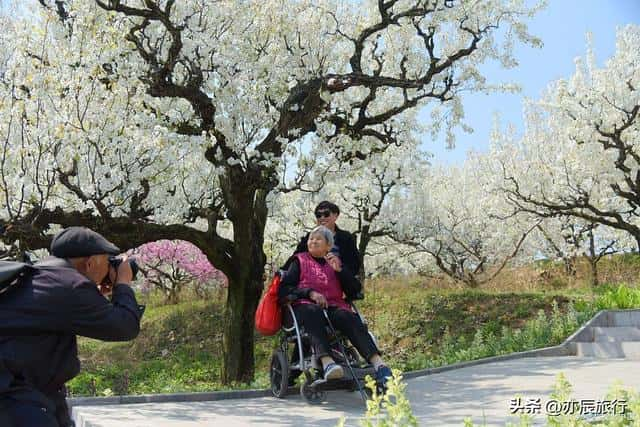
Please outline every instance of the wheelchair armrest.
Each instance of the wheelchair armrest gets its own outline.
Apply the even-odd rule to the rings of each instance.
[[[350,298],[348,298],[345,300],[349,303],[353,302],[351,301],[363,300],[364,298],[364,293],[361,291],[359,292]]]
[[[282,306],[290,305],[295,302],[303,298],[297,296],[292,294],[293,295],[288,295],[282,299]]]

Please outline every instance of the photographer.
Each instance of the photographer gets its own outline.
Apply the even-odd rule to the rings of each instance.
[[[31,426],[64,427],[72,425],[65,399],[65,383],[80,372],[80,364],[77,353],[76,335],[108,341],[129,341],[137,336],[144,307],[138,305],[130,285],[133,276],[131,259],[109,257],[119,254],[121,250],[98,233],[83,227],[69,227],[53,237],[50,251],[52,256],[32,266],[14,287],[0,295],[0,425],[15,427]],[[110,302],[104,295],[111,293]]]

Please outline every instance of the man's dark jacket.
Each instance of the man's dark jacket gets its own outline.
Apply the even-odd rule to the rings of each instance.
[[[76,376],[81,369],[77,353],[76,335],[108,341],[124,341],[133,339],[138,335],[143,308],[137,304],[133,291],[128,285],[120,284],[114,287],[111,301],[100,294],[95,283],[81,274],[66,260],[53,257],[37,264],[23,279],[21,283],[0,296],[0,397],[33,402],[39,406],[55,412],[56,398],[66,382]]]
[[[342,262],[343,268],[347,268],[349,273],[357,277],[360,269],[359,254],[356,245],[356,241],[354,235],[345,230],[340,229],[336,224],[335,228],[334,241],[334,250],[337,250],[338,255]],[[309,235],[308,232],[300,241],[294,253],[294,254],[308,251],[307,243]],[[285,270],[289,265],[289,260],[285,266]]]

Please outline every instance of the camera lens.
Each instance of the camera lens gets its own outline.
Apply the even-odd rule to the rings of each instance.
[[[135,280],[136,278],[136,276],[139,270],[139,266],[138,265],[134,259],[129,259],[128,262],[129,260],[130,267],[132,271],[132,279]]]
[[[115,256],[110,256],[108,260],[111,266],[115,269],[117,269],[121,263],[122,262],[122,258]]]
[[[132,271],[132,278],[134,281],[139,270],[139,266],[138,265],[134,259],[128,259],[129,264]],[[123,260],[121,257],[120,257],[113,256],[109,257],[109,262],[111,266],[115,269],[119,267]]]

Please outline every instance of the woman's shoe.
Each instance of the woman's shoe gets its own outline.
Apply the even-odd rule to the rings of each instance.
[[[342,367],[336,363],[330,363],[325,367],[324,372],[324,380],[338,379],[343,377],[344,376],[344,372]]]
[[[380,389],[386,391],[386,385],[389,378],[393,376],[391,369],[385,365],[380,365],[375,373],[376,382]]]

